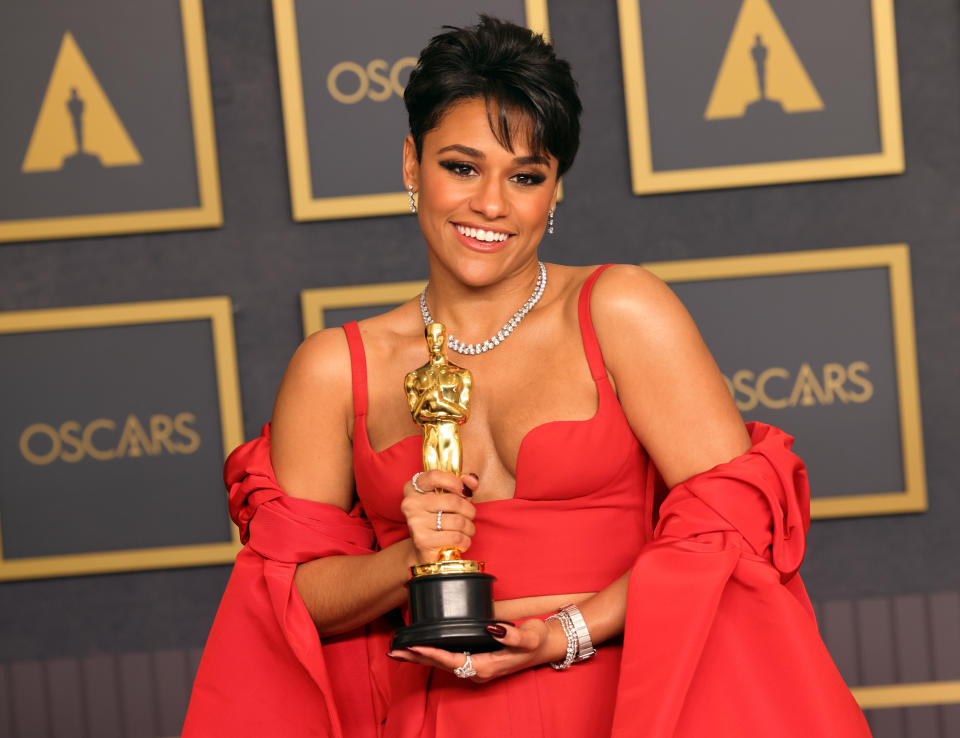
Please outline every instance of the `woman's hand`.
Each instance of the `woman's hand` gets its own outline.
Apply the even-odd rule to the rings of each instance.
[[[471,655],[472,664],[477,673],[470,679],[478,684],[550,661],[562,660],[566,650],[566,638],[559,623],[555,621],[548,623],[538,618],[532,618],[525,621],[519,626],[500,624],[488,626],[488,632],[505,647],[496,651]],[[423,646],[413,646],[407,649],[396,649],[387,653],[391,658],[441,669],[452,672],[466,663],[463,652],[452,652],[441,649]]]
[[[454,547],[462,551],[468,550],[475,532],[474,520],[477,510],[469,500],[480,481],[475,475],[470,474],[459,477],[447,472],[435,470],[421,473],[418,479],[418,486],[427,493],[418,492],[409,480],[404,486],[404,498],[401,504],[401,511],[405,516],[412,541],[418,558],[416,563],[436,562],[440,549]],[[450,494],[435,494],[432,489],[441,489]],[[437,529],[439,512],[444,513],[439,517],[441,530]]]

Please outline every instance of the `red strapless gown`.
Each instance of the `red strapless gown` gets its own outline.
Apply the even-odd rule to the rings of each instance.
[[[596,657],[561,673],[543,665],[484,685],[385,658],[391,630],[381,621],[321,643],[292,581],[296,564],[326,555],[363,553],[406,536],[406,527],[399,509],[403,483],[419,469],[421,437],[414,434],[378,453],[370,447],[366,425],[366,365],[357,324],[345,325],[352,361],[355,411],[354,464],[359,502],[352,512],[287,496],[277,486],[269,461],[269,430],[232,453],[225,470],[232,514],[244,542],[204,652],[187,715],[183,736],[335,736],[339,738],[488,737],[545,738],[743,736],[869,736],[867,724],[825,649],[799,575],[809,517],[809,495],[803,463],[789,451],[793,439],[773,427],[750,424],[753,449],[674,488],[663,502],[655,468],[631,431],[607,376],[589,312],[590,291],[602,267],[586,282],[580,296],[580,324],[586,356],[598,390],[598,410],[589,421],[553,421],[530,430],[520,446],[513,499],[478,504],[477,530],[470,557],[487,561],[498,599],[601,589],[632,567],[624,644],[601,644]]]

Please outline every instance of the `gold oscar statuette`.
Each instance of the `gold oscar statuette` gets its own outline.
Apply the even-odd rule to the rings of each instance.
[[[437,561],[421,563],[411,568],[412,577],[409,582],[410,624],[395,633],[392,648],[403,648],[413,645],[429,645],[449,650],[479,652],[493,650],[501,646],[486,632],[486,626],[493,623],[492,575],[484,573],[484,562],[463,559],[457,547],[441,549]],[[425,335],[429,357],[427,363],[406,374],[404,389],[413,420],[423,431],[422,459],[424,471],[443,470],[459,476],[462,470],[463,452],[459,427],[469,419],[473,381],[471,371],[448,362],[446,355],[447,342],[445,326],[435,322],[426,326]]]

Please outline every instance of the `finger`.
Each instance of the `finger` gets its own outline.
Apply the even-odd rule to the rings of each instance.
[[[461,477],[465,487],[462,494],[466,497],[472,497],[478,488],[479,486],[479,477],[474,473],[468,473]]]
[[[505,647],[526,650],[532,650],[539,646],[539,640],[533,633],[525,632],[509,623],[500,622],[486,627],[491,636]]]
[[[436,532],[426,540],[426,544],[425,548],[438,551],[442,549],[453,547],[458,549],[462,552],[466,552],[469,548],[472,542],[472,538],[462,533],[453,531]]]
[[[453,494],[431,495],[422,495],[412,492],[406,492],[400,506],[401,511],[409,523],[417,521],[429,528],[434,527],[437,513],[442,511],[444,515],[444,525],[451,516],[461,516],[468,520],[473,520],[476,515],[476,507],[464,498]],[[462,529],[463,526],[456,526],[455,529]]]
[[[449,513],[461,515],[472,520],[476,515],[476,506],[466,498],[455,494],[432,495],[425,504],[425,509],[431,512],[435,515],[437,511],[441,510],[445,513]]]
[[[440,518],[440,530],[437,532],[450,532],[461,533],[469,537],[473,537],[476,532],[476,527],[473,521],[469,518],[456,513],[444,512]],[[437,522],[437,514],[431,513],[424,519],[423,523],[436,531]]]
[[[413,652],[433,665],[452,671],[465,663],[465,657],[463,653],[452,652],[432,647],[424,646],[411,646],[408,650]]]
[[[418,479],[418,485],[421,489],[428,490],[440,490],[458,495],[462,494],[464,484],[463,480],[452,473],[440,470],[430,470],[422,473]]]
[[[409,663],[422,664],[431,666],[435,665],[430,660],[412,651],[408,648],[401,648],[388,651],[386,655],[392,659]]]

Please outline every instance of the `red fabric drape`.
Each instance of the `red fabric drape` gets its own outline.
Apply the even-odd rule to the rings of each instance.
[[[613,735],[617,738],[759,737],[870,736],[865,721],[820,639],[809,600],[796,572],[802,560],[809,521],[809,492],[803,464],[790,450],[792,438],[771,426],[748,424],[753,445],[746,454],[675,486],[661,506],[653,540],[643,548],[632,570]],[[292,580],[297,563],[328,555],[370,553],[374,534],[358,509],[348,514],[334,507],[288,497],[278,487],[269,462],[269,426],[261,437],[240,447],[227,461],[225,477],[230,493],[230,510],[244,543],[213,626],[196,679],[183,733],[184,738],[228,736],[328,736],[332,738],[366,738],[379,735],[390,699],[383,656],[390,636],[381,622],[321,643]],[[391,709],[422,709],[423,699],[395,702]]]
[[[631,571],[620,681],[613,734],[617,738],[757,737],[775,735],[781,738],[820,736],[849,737],[870,735],[865,719],[838,672],[819,635],[810,602],[797,571],[803,558],[809,520],[809,487],[803,462],[791,452],[793,438],[772,426],[749,423],[752,447],[746,454],[695,476],[672,489],[661,506],[653,540],[644,548]]]
[[[239,527],[244,548],[239,554],[207,642],[193,689],[182,735],[186,738],[259,736],[361,738],[376,737],[385,705],[381,663],[390,636],[381,622],[322,642],[292,580],[297,564],[330,555],[371,553],[375,535],[358,507],[348,514],[335,507],[288,496],[279,488],[270,463],[268,425],[260,437],[239,447],[228,459],[225,472],[231,518]]]

